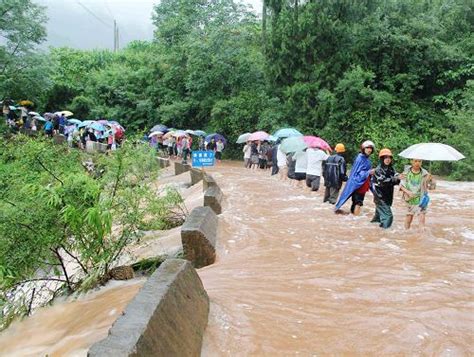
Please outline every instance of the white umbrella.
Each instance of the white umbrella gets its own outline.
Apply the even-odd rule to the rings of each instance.
[[[31,110],[28,114],[28,115],[33,116],[40,116],[40,114],[36,112],[32,111]]]
[[[149,133],[149,137],[156,136],[160,136],[164,134],[162,131],[156,131],[152,132],[150,135]]]
[[[452,147],[448,145],[439,143],[419,143],[421,144],[416,144],[409,147],[400,153],[399,156],[410,159],[415,159],[431,161],[457,161],[465,158],[466,157]]]
[[[249,137],[253,134],[250,133],[247,133],[240,135],[236,142],[236,143],[240,143],[239,144],[247,142]]]
[[[61,116],[63,113],[65,117],[72,117],[73,115],[74,114],[70,111],[65,110],[63,111],[56,112],[53,114],[60,116]]]

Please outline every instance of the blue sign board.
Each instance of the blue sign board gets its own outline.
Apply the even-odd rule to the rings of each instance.
[[[192,154],[192,166],[195,167],[203,167],[214,166],[215,160],[215,156],[213,151],[193,151]]]

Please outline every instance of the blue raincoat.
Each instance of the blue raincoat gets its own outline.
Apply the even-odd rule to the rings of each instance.
[[[361,153],[359,153],[355,161],[351,170],[350,176],[340,196],[335,208],[337,210],[341,208],[347,200],[351,197],[353,193],[363,185],[369,176],[370,171],[372,167],[371,162],[368,157]]]

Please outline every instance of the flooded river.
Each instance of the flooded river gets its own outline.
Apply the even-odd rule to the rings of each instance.
[[[404,208],[398,194],[396,199],[394,228],[384,232],[369,222],[373,211],[372,195],[368,193],[362,217],[334,215],[331,205],[322,203],[322,193],[312,193],[294,188],[263,173],[243,169],[236,165],[227,165],[213,172],[226,197],[220,224],[218,259],[216,264],[200,270],[200,275],[211,300],[211,314],[203,348],[203,356],[374,355],[393,355],[466,356],[474,354],[474,184],[438,182],[438,189],[431,194],[432,202],[427,218],[428,227],[425,233],[415,229],[408,233],[403,229]]]
[[[211,171],[225,194],[224,210],[219,220],[218,261],[214,265],[198,270],[211,300],[211,311],[202,352],[203,356],[325,356],[329,355],[454,356],[474,355],[474,184],[439,182],[437,190],[431,194],[432,201],[427,218],[427,231],[412,230],[408,234],[403,228],[404,209],[398,194],[395,203],[395,220],[393,229],[383,231],[369,223],[374,207],[369,193],[361,217],[335,215],[330,205],[322,203],[322,193],[313,193],[292,187],[262,172],[246,170],[236,163],[225,163]],[[122,283],[74,302],[40,310],[25,321],[15,324],[0,336],[0,356],[83,356],[91,344],[105,337],[110,326],[141,286],[142,282]],[[189,199],[201,201],[202,190],[191,190]]]
[[[131,301],[146,280],[142,278],[124,282],[112,281],[101,291],[88,293],[74,301],[69,300],[62,302],[57,302],[51,307],[42,308],[33,315],[22,321],[13,323],[9,328],[0,335],[0,356],[10,356],[14,357],[27,356],[46,356],[51,357],[74,356],[86,356],[89,348],[92,344],[105,338],[111,325],[122,313],[127,304]]]

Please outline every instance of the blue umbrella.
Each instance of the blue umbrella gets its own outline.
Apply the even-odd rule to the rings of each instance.
[[[245,133],[241,135],[240,135],[237,140],[236,143],[240,144],[243,143],[247,142],[249,137],[251,136],[251,133]]]
[[[280,150],[285,153],[291,153],[298,152],[302,151],[308,147],[306,143],[304,142],[303,137],[299,137],[293,136],[294,137],[287,138],[283,140],[280,146]]]
[[[205,132],[201,130],[194,130],[192,134],[198,136],[202,136],[202,137],[206,136],[206,132]]]
[[[71,118],[73,119],[68,119],[67,122],[71,124],[78,125],[79,125],[83,122],[77,119]]]
[[[155,125],[155,126],[151,128],[150,132],[159,131],[163,132],[165,133],[169,131],[168,127],[164,125],[160,124],[159,124]]]
[[[225,146],[227,143],[227,141],[223,135],[216,133],[212,133],[214,134],[210,134],[205,137],[205,141],[210,143],[213,138],[216,142],[221,139]]]
[[[293,128],[283,128],[278,130],[272,135],[279,138],[285,138],[299,136],[303,136],[303,134],[297,130]]]
[[[46,119],[38,115],[36,116],[34,116],[33,119],[38,120],[44,122],[46,122]]]
[[[87,120],[83,121],[80,125],[79,123],[78,128],[85,127],[86,127],[92,124],[93,123],[95,123],[95,121],[91,120]]]
[[[99,123],[95,122],[89,125],[91,126],[88,126],[94,130],[101,131],[105,131],[107,130],[104,125],[103,125]]]

